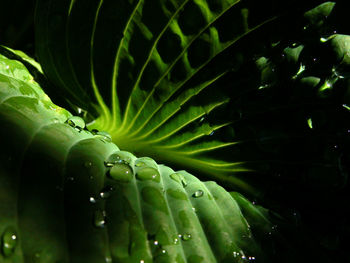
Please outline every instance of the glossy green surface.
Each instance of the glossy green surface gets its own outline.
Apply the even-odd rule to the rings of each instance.
[[[200,0],[175,0],[99,1],[39,0],[37,4],[36,21],[36,38],[38,58],[48,78],[64,92],[67,98],[77,106],[95,113],[96,121],[89,127],[109,131],[113,140],[120,148],[152,157],[160,161],[200,172],[213,178],[225,181],[232,186],[238,186],[248,191],[253,191],[245,182],[230,174],[248,170],[239,162],[218,157],[222,148],[230,149],[238,143],[233,136],[222,137],[223,130],[233,121],[227,116],[216,120],[207,116],[219,111],[224,110],[230,100],[229,94],[220,82],[227,73],[242,62],[239,54],[230,62],[225,59],[229,49],[234,49],[245,38],[275,19],[279,12],[262,14],[253,19],[248,20],[249,12],[255,13],[259,11],[259,7],[244,1],[234,0],[210,1]]]
[[[87,130],[81,118],[71,115],[65,110],[54,105],[33,80],[21,63],[11,60],[0,55],[1,101],[0,105],[1,137],[7,139],[1,140],[0,201],[0,222],[1,244],[0,262],[8,263],[35,262],[55,263],[60,262],[84,263],[115,262],[246,262],[245,256],[255,256],[265,263],[265,258],[251,232],[249,226],[234,198],[220,186],[213,182],[202,182],[189,173],[182,171],[175,172],[167,166],[157,164],[153,159],[146,157],[138,158],[126,151],[120,151],[118,147],[107,139],[103,139]],[[236,251],[240,256],[236,258]]]

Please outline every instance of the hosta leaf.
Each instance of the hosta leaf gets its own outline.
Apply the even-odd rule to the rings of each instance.
[[[269,27],[284,9],[277,2],[255,3],[248,1],[226,0],[221,1],[187,0],[151,1],[147,0],[129,1],[97,1],[39,0],[37,5],[36,20],[37,53],[45,73],[58,89],[64,91],[68,99],[77,106],[95,114],[96,121],[87,125],[91,128],[108,131],[114,140],[121,148],[138,154],[151,156],[163,162],[170,163],[209,175],[230,185],[239,186],[248,191],[253,192],[245,182],[232,175],[236,172],[250,170],[239,161],[223,157],[222,150],[234,148],[238,142],[228,127],[232,122],[233,111],[226,105],[233,100],[232,91],[223,80],[229,72],[236,71],[242,63],[244,53],[238,47],[251,35],[265,27]],[[239,93],[245,88],[241,87]]]
[[[250,216],[260,212],[257,207],[249,206],[249,201],[240,196],[232,195],[214,182],[203,182],[183,170],[176,172],[167,166],[157,164],[153,159],[146,157],[138,158],[131,153],[121,150],[109,139],[107,134],[88,132],[82,119],[53,104],[20,61],[10,60],[0,54],[0,121],[2,128],[0,132],[0,222],[1,244],[0,262],[94,262],[246,262],[257,259],[261,262],[268,262],[269,253],[262,250],[259,243],[260,237],[256,239],[249,225],[261,223],[260,232],[268,236],[272,226],[267,219]],[[242,206],[250,219],[246,220],[241,210]]]

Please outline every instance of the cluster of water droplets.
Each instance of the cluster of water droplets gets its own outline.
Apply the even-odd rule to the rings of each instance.
[[[81,117],[77,116],[72,116],[70,117],[66,120],[66,122],[67,124],[75,129],[79,132],[81,132],[84,128],[85,130],[86,125],[84,120]]]
[[[16,234],[15,231],[9,228],[7,229],[6,229],[2,235],[1,240],[1,253],[2,253],[4,257],[10,257],[14,252],[18,242],[18,239]]]
[[[134,173],[132,168],[130,165],[130,158],[125,157],[123,158],[119,155],[115,153],[115,154],[110,155],[105,162],[105,167],[110,168],[107,173],[107,174],[110,178],[119,182],[130,182],[133,178]]]
[[[184,176],[180,173],[174,173],[170,175],[170,178],[175,181],[179,183],[184,187],[188,186],[187,185],[187,182]]]

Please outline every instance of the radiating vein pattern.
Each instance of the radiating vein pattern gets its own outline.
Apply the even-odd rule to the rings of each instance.
[[[48,4],[52,13],[43,18],[37,17],[38,30],[43,28],[48,37],[47,46],[39,46],[39,58],[44,64],[47,75],[64,82],[65,87],[79,99],[82,88],[88,96],[87,101],[97,112],[97,119],[89,128],[108,131],[116,143],[123,149],[156,157],[163,162],[171,163],[177,160],[187,160],[183,167],[192,167],[195,159],[201,159],[209,167],[212,163],[204,161],[205,157],[215,161],[217,152],[223,149],[235,147],[237,143],[234,136],[227,136],[226,127],[232,125],[232,118],[223,114],[219,117],[218,112],[222,113],[232,99],[222,79],[239,65],[240,61],[235,54],[235,46],[248,35],[272,19],[271,14],[265,14],[249,23],[249,2],[237,0],[124,0],[76,1],[39,0],[37,10],[44,10]],[[55,15],[59,21],[50,29],[51,15]],[[226,163],[232,168],[229,173],[233,172],[237,160],[231,160]],[[66,56],[62,58],[60,54],[61,42],[66,48]],[[73,103],[83,107],[79,101],[72,98]],[[64,79],[59,79],[62,73],[66,75]],[[216,172],[220,172],[220,167],[216,167]],[[206,171],[204,163],[202,171]],[[69,66],[64,68],[64,62]]]

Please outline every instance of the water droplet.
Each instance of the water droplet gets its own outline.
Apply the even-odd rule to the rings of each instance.
[[[123,162],[121,158],[118,154],[113,154],[109,156],[105,162],[104,161],[105,166],[110,167],[114,166],[115,164]]]
[[[66,122],[67,123],[72,127],[80,129],[84,129],[85,127],[85,122],[81,117],[77,116],[71,116],[73,117],[69,117]]]
[[[128,182],[132,180],[133,176],[133,171],[131,167],[128,164],[124,163],[116,163],[111,169],[108,174],[111,178],[120,182]]]
[[[152,167],[143,167],[145,168],[138,169],[136,175],[137,179],[138,179],[142,181],[147,180],[152,180],[156,182],[160,182],[160,175],[157,169],[156,169]]]
[[[192,196],[196,198],[202,197],[204,193],[202,190],[197,190]]]
[[[114,188],[110,186],[105,186],[107,187],[103,188],[99,195],[100,195],[101,198],[106,199],[111,196],[111,195],[114,190]]]
[[[174,245],[177,245],[179,243],[179,239],[178,238],[174,238],[174,243],[173,241]]]
[[[181,175],[178,173],[172,173],[174,174],[170,174],[170,178],[175,181],[179,183],[181,183]]]
[[[13,254],[17,244],[17,236],[13,230],[11,229],[6,229],[2,236],[2,240],[1,249],[4,256],[4,257],[8,257],[12,255]]]
[[[95,135],[100,131],[96,129],[92,129],[91,132],[94,136]]]
[[[106,215],[105,211],[98,210],[94,212],[94,216],[93,223],[94,221],[94,226],[98,228],[102,228],[105,227],[106,223]]]
[[[140,263],[144,263],[144,260],[140,260]]]
[[[307,119],[307,123],[310,129],[313,129],[313,125],[312,120],[313,119],[309,118]]]
[[[95,135],[95,137],[100,138],[105,141],[110,142],[112,141],[112,137],[111,136],[108,132],[104,131],[98,131]]]
[[[187,183],[184,177],[184,176],[179,173],[174,173],[170,175],[170,178],[175,181],[182,184],[183,187],[186,187],[187,185]]]
[[[8,66],[7,64],[6,69],[9,69],[9,65]]]
[[[108,255],[105,259],[105,262],[108,263],[112,262],[112,258],[109,256]]]
[[[79,127],[74,127],[74,129],[80,133],[83,129]]]
[[[183,234],[181,238],[182,238],[183,241],[187,241],[191,239],[191,234],[185,233],[187,234]]]
[[[146,165],[146,163],[142,161],[136,161],[135,167],[136,166],[137,167],[141,167]]]
[[[94,197],[90,197],[89,199],[90,203],[96,203],[96,199]]]

